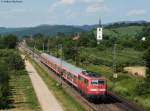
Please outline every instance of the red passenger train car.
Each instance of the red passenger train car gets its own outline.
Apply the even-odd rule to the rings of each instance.
[[[61,59],[55,57],[47,54],[46,53],[42,53],[40,59],[40,61],[46,65],[58,74],[60,75],[67,81],[75,87],[84,95],[89,98],[94,98],[92,99],[99,98],[106,96],[107,92],[107,82],[105,78],[98,76],[93,72],[87,71],[77,67],[64,61],[61,61]]]

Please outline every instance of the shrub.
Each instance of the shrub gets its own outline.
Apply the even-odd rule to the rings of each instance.
[[[12,55],[8,55],[8,58],[7,56],[6,60],[9,64],[9,67],[14,70],[19,70],[24,69],[25,65],[24,66],[24,62],[19,54],[15,53],[10,54]]]

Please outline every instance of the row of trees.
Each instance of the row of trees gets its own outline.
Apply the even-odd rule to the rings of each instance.
[[[16,47],[17,43],[18,40],[16,36],[11,34],[12,35],[8,35],[4,36],[0,35],[0,49],[6,48],[10,49],[14,49]]]
[[[9,97],[8,99],[10,92],[9,81],[12,74],[15,74],[16,72],[24,69],[24,63],[22,59],[21,58],[21,57],[18,52],[15,48],[17,44],[17,37],[13,35],[8,35],[10,36],[0,37],[0,109],[7,108],[9,107]]]
[[[141,33],[137,33],[136,37],[131,37],[127,35],[124,37],[119,37],[119,33],[115,29],[114,32],[116,36],[114,37],[109,36],[104,33],[104,38],[103,42],[100,43],[102,44],[97,45],[95,30],[93,30],[90,32],[81,32],[80,35],[80,39],[78,41],[78,47],[94,47],[99,49],[100,50],[104,50],[113,47],[114,43],[117,43],[119,48],[121,49],[126,48],[133,48],[137,50],[143,50],[148,46],[148,42],[146,41],[141,41],[142,37],[146,37],[148,36],[147,33],[143,33],[149,31],[150,29],[146,27],[146,28],[143,29],[142,33]],[[76,34],[67,35],[63,34],[58,34],[57,36],[53,37],[47,37],[39,33],[33,36],[34,40],[35,43],[31,43],[30,41],[30,45],[36,45],[37,48],[42,49],[43,49],[43,43],[45,44],[45,48],[48,48],[46,44],[48,44],[50,49],[56,47],[56,45],[61,43],[65,44],[67,40],[67,44],[72,44],[72,37],[76,35]],[[114,29],[109,29],[112,30]]]

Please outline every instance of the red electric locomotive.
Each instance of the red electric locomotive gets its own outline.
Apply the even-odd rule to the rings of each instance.
[[[93,72],[87,71],[77,67],[64,61],[61,61],[61,59],[55,57],[47,54],[46,53],[42,53],[41,56],[40,61],[49,67],[56,72],[56,73],[60,75],[67,81],[75,87],[84,95],[89,98],[94,98],[92,99],[99,98],[106,95],[107,93],[107,83],[105,78],[97,76],[97,74]]]

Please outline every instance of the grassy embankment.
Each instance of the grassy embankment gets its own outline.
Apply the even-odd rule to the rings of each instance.
[[[56,97],[61,103],[64,108],[65,111],[85,111],[85,109],[72,97],[66,93],[64,89],[63,90],[60,86],[56,85],[59,84],[52,78],[50,76],[47,72],[43,69],[34,61],[30,58],[29,61],[30,59],[30,61],[33,65],[39,74],[47,85],[49,89],[53,92]]]
[[[12,106],[18,111],[22,110],[25,111],[41,111],[41,109],[39,105],[38,101],[36,97],[36,95],[32,86],[32,84],[30,80],[29,76],[26,71],[17,71],[19,72],[15,72],[15,74],[12,74],[10,78],[10,84],[9,82],[10,86],[12,95],[11,94],[10,99],[14,101],[13,103],[12,101]]]

